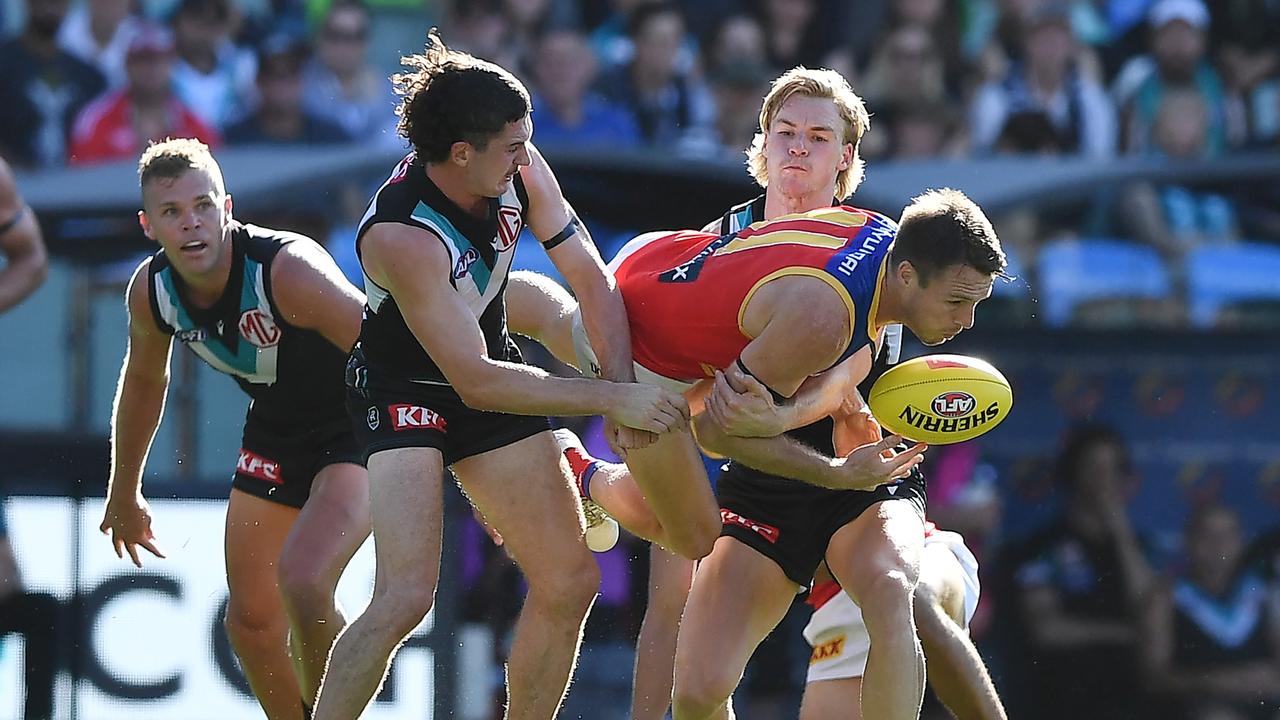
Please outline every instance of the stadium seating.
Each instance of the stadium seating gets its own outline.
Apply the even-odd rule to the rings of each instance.
[[[1198,327],[1208,327],[1214,324],[1222,310],[1236,303],[1280,302],[1280,248],[1258,242],[1200,247],[1190,252],[1187,257],[1188,289],[1191,321]]]
[[[1107,300],[1157,300],[1169,297],[1171,293],[1171,280],[1163,261],[1154,249],[1130,242],[1106,239],[1086,239],[1051,242],[1041,250],[1038,263],[1039,297],[1045,323],[1057,327],[1068,324],[1079,306],[1087,302]]]

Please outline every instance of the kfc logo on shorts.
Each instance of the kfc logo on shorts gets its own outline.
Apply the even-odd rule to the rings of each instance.
[[[253,309],[242,314],[238,325],[241,336],[255,347],[264,348],[278,345],[282,333],[270,315],[258,309]]]
[[[846,636],[841,635],[833,639],[824,643],[814,646],[811,655],[810,664],[812,665],[824,660],[836,658],[842,655],[843,651],[843,647],[846,641]]]
[[[498,252],[506,251],[515,244],[522,228],[522,222],[518,208],[504,206],[499,209],[497,234],[493,241],[493,245]]]
[[[778,528],[749,519],[725,508],[721,508],[722,523],[726,525],[737,525],[756,533],[772,544],[777,542],[780,532]]]
[[[972,413],[977,404],[974,397],[964,392],[954,391],[941,394],[933,399],[931,405],[933,413],[939,417],[948,418],[963,417]]]
[[[283,480],[279,463],[261,456],[246,449],[240,449],[237,465],[237,473],[278,485],[283,484]]]
[[[395,404],[388,407],[394,431],[431,429],[445,432],[447,423],[444,418],[434,411],[420,406],[408,404]]]
[[[380,417],[376,407],[369,407],[367,415],[367,425],[371,431],[376,431],[380,425]]]
[[[468,248],[459,258],[453,271],[453,277],[455,280],[463,277],[468,273],[469,269],[479,258],[477,251],[473,248]]]

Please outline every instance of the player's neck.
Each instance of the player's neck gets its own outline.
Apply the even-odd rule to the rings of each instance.
[[[208,272],[192,277],[183,276],[188,292],[188,300],[197,307],[204,308],[212,307],[223,295],[229,282],[232,264],[233,248],[230,225],[224,231],[224,235],[221,252],[217,264]]]
[[[834,191],[829,188],[825,188],[820,191],[798,195],[787,195],[780,192],[776,193],[766,192],[764,215],[764,219],[769,220],[784,215],[805,212],[831,206]]]
[[[448,163],[433,164],[429,163],[424,166],[428,177],[446,197],[466,213],[479,217],[484,217],[488,209],[489,198],[473,193],[468,190],[464,175]]]

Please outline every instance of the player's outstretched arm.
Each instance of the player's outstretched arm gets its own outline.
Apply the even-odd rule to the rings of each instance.
[[[350,352],[359,336],[365,296],[345,278],[328,252],[316,242],[308,238],[299,238],[287,244],[271,266],[272,292],[277,306],[287,322],[296,327],[317,331],[344,352]]]
[[[370,279],[393,294],[409,328],[443,372],[464,402],[474,409],[532,415],[603,415],[623,425],[656,433],[685,427],[689,412],[682,397],[669,391],[636,383],[614,383],[610,381],[555,377],[537,368],[488,358],[483,333],[461,298],[445,280],[452,267],[443,245],[426,230],[396,223],[381,223],[368,230],[362,242],[364,265]]]
[[[172,339],[158,327],[151,313],[148,280],[149,258],[137,268],[130,282],[126,295],[129,318],[129,339],[113,405],[110,440],[111,448],[111,466],[106,507],[100,530],[110,536],[117,555],[123,557],[126,550],[137,567],[142,565],[137,549],[139,545],[158,557],[165,557],[154,543],[149,505],[142,495],[142,475],[148,453],[162,415],[169,381],[169,361]]]
[[[529,225],[536,238],[547,246],[548,255],[579,301],[584,326],[600,366],[600,377],[617,381],[634,381],[634,377],[628,320],[623,300],[612,275],[605,267],[585,225],[581,224],[563,195],[551,168],[534,146],[529,145],[531,164],[520,171],[530,198]]]
[[[0,271],[0,313],[3,313],[29,296],[37,289],[47,275],[48,261],[40,230],[33,212],[27,207],[17,190],[15,181],[7,165],[0,159],[0,253],[6,258],[6,265]]]

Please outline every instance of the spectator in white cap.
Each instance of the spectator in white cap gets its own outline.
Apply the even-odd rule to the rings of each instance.
[[[1227,117],[1227,105],[1222,80],[1207,58],[1207,34],[1210,18],[1207,8],[1201,0],[1158,0],[1149,11],[1149,55],[1134,59],[1122,69],[1112,91],[1121,110],[1124,149],[1130,153],[1149,152],[1153,140],[1152,131],[1165,93],[1175,90],[1192,90],[1201,96],[1210,112],[1205,145],[1210,155],[1224,151],[1229,139],[1238,137]]]

